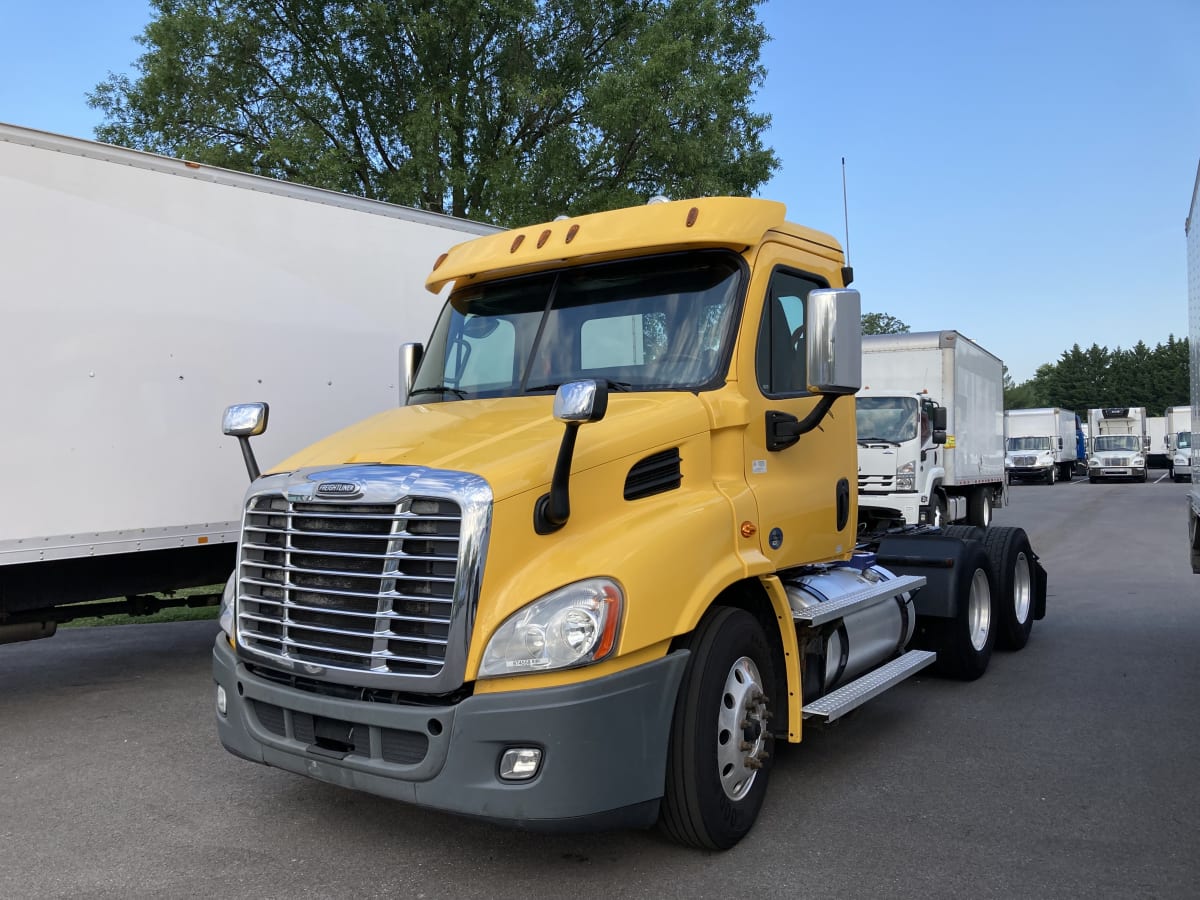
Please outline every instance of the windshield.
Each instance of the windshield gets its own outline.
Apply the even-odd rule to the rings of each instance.
[[[1007,451],[1045,451],[1050,449],[1049,437],[1012,437],[1007,440]]]
[[[862,443],[877,441],[896,443],[906,442],[915,439],[917,435],[918,416],[917,401],[910,397],[860,397],[856,401],[856,414],[858,441]]]
[[[1139,438],[1133,435],[1105,435],[1096,437],[1094,448],[1096,452],[1109,451],[1122,451],[1139,452],[1141,447]]]
[[[1177,436],[1176,446],[1181,449],[1190,449],[1190,442],[1191,432],[1180,432]]]
[[[718,383],[731,352],[742,271],[739,258],[725,251],[703,251],[615,262],[527,276],[455,290],[442,312],[409,395],[412,403],[554,391],[560,384],[581,379],[603,379],[614,390],[693,390]]]

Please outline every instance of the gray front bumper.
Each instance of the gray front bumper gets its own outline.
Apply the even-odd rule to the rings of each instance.
[[[342,786],[423,806],[530,828],[638,827],[653,824],[663,791],[670,724],[687,652],[677,652],[645,665],[577,685],[472,696],[454,705],[420,706],[343,699],[300,690],[254,675],[236,657],[223,634],[217,637],[213,657],[213,679],[226,690],[227,712],[216,716],[220,741],[234,755]],[[526,782],[502,782],[497,771],[502,752],[512,747],[540,747],[544,758],[538,775]],[[311,739],[312,722],[333,730],[352,728],[362,735],[354,752],[339,754]]]

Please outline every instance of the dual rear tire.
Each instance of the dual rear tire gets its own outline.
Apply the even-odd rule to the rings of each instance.
[[[986,670],[993,647],[1018,651],[1028,643],[1033,624],[1035,583],[1033,566],[1035,558],[1026,533],[1020,528],[994,526],[987,529],[969,526],[949,526],[941,530],[945,535],[966,541],[971,549],[957,567],[956,592],[959,600],[955,617],[950,619],[932,619],[925,622],[925,644],[938,652],[937,672],[946,676],[966,680],[978,678]],[[981,570],[986,570],[986,602],[984,595],[984,581],[979,576]]]

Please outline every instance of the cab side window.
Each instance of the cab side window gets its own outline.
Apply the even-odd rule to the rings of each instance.
[[[756,355],[756,375],[761,391],[767,396],[807,394],[806,356],[804,335],[805,307],[809,291],[828,286],[817,278],[778,268],[772,275],[760,325]]]

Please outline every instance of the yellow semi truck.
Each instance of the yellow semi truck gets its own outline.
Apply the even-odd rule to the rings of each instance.
[[[225,748],[246,759],[411,803],[529,828],[594,828],[660,825],[677,841],[725,849],[749,832],[763,800],[778,742],[800,742],[806,724],[833,720],[927,666],[966,680],[982,675],[997,640],[1018,649],[1045,608],[1045,574],[1021,528],[918,527],[876,536],[860,532],[856,519],[855,398],[861,371],[860,305],[838,244],[829,236],[785,221],[784,205],[759,199],[705,197],[565,219],[459,243],[436,261],[426,287],[453,289],[427,345],[404,348],[407,402],[315,444],[260,475],[248,440],[267,425],[265,404],[230,407],[224,431],[239,438],[251,472],[235,571],[226,588],[214,661],[218,731]]]

